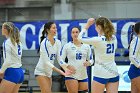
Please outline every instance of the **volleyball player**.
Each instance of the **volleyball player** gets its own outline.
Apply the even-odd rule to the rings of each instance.
[[[131,41],[129,47],[129,58],[131,62],[131,65],[129,69],[128,74],[131,80],[131,93],[140,93],[140,22],[137,22],[133,27],[131,37]],[[136,35],[133,35],[134,34]]]
[[[91,45],[93,45],[95,54],[95,58],[94,73],[93,73],[94,75],[92,85],[92,93],[103,93],[105,88],[106,88],[107,93],[118,93],[119,77],[119,76],[118,72],[117,67],[114,60],[115,54],[115,50],[117,47],[117,40],[114,34],[115,33],[114,28],[110,20],[104,17],[99,17],[101,18],[97,18],[96,21],[92,18],[88,19],[88,20],[85,27],[80,33],[78,37],[79,40],[84,43]],[[99,35],[91,38],[82,38],[82,35],[87,31],[90,26],[94,24],[95,21],[95,23],[96,30],[98,34]]]
[[[22,51],[22,46],[20,40],[20,35],[17,27],[15,27],[13,23],[9,22],[5,22],[4,24],[3,22],[2,29],[2,36],[3,34],[6,38],[6,39],[3,44],[3,54],[4,62],[0,70],[0,74],[4,74],[3,80],[2,81],[0,85],[0,93],[18,93],[18,91],[24,79],[24,75],[23,71],[21,67],[22,65],[21,61]]]
[[[67,68],[68,65],[64,62],[63,62],[61,57],[60,54],[61,48],[61,44],[60,40],[54,38],[55,34],[56,36],[57,31],[56,24],[53,22],[49,22],[44,25],[44,29],[42,33],[41,39],[40,50],[39,48],[40,56],[39,61],[35,69],[34,75],[35,73],[35,75],[41,90],[41,93],[51,93],[52,80],[51,75],[52,77],[52,72],[53,70],[65,76],[65,75],[69,74],[66,72],[65,74],[64,72],[53,65],[54,63],[54,61],[57,57],[57,60],[60,65],[63,68],[67,71],[68,71]]]
[[[87,66],[91,66],[93,64],[93,60],[92,56],[94,56],[90,53],[92,53],[91,50],[90,46],[86,44],[81,43],[81,42],[77,40],[79,39],[77,39],[80,32],[80,29],[77,27],[73,27],[71,33],[72,41],[64,45],[64,47],[62,49],[62,54],[61,54],[64,61],[67,56],[69,66],[68,67],[70,70],[73,67],[72,71],[75,70],[75,73],[71,75],[65,77],[65,82],[68,92],[69,93],[79,93],[81,91],[87,91],[88,89],[88,81],[87,70]],[[69,67],[70,65],[70,69]]]

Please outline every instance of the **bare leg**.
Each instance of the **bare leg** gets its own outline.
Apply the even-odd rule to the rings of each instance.
[[[105,84],[102,84],[98,82],[93,80],[92,83],[92,93],[103,93],[105,88]]]
[[[13,90],[16,85],[15,83],[8,81],[3,79],[0,85],[0,93],[12,93]]]
[[[22,84],[16,84],[16,86],[14,88],[12,93],[18,93],[19,89],[21,85]]]
[[[137,77],[131,80],[131,93],[140,93],[140,76],[138,77]]]
[[[71,80],[66,80],[65,82],[68,92],[69,93],[78,93],[78,81],[73,79],[69,79]]]
[[[40,87],[41,91],[41,93],[51,93],[52,79],[48,77],[44,76],[37,76],[36,78]]]
[[[88,90],[88,82],[79,82],[79,88],[77,88],[81,91],[82,90]]]
[[[106,84],[106,89],[107,93],[118,93],[118,90],[119,82],[110,83],[110,82]]]

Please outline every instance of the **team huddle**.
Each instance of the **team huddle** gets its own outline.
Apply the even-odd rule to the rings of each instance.
[[[55,38],[54,38],[57,32],[57,28],[55,22],[47,22],[44,26],[44,28],[42,32],[42,36],[40,38],[40,47],[38,50],[40,57],[38,62],[35,68],[34,73],[36,79],[40,87],[41,93],[51,93],[52,81],[52,72],[55,71],[66,77],[65,78],[65,83],[68,93],[84,93],[88,92],[88,83],[87,67],[94,65],[94,74],[91,89],[91,93],[103,93],[106,88],[106,93],[118,93],[119,79],[119,75],[115,61],[115,51],[117,48],[117,39],[115,35],[115,30],[111,21],[107,18],[103,17],[100,17],[95,20],[94,18],[89,18],[84,28],[80,31],[80,27],[73,27],[71,30],[71,36],[72,40],[63,46],[61,46],[61,41]],[[21,60],[22,54],[22,44],[20,41],[20,36],[18,28],[14,24],[10,22],[5,22],[2,26],[2,34],[7,38],[3,43],[3,56],[4,62],[0,70],[0,76],[2,80],[0,84],[0,93],[18,93],[19,89],[21,85],[24,80],[24,74],[22,68],[22,64]],[[140,22],[137,22],[133,27],[132,33],[131,35],[129,49],[130,67],[128,74],[131,80],[131,93],[140,93]],[[86,32],[90,26],[95,24],[95,28],[98,34],[98,35],[91,38],[87,37],[87,38],[83,37]],[[63,70],[59,69],[54,64],[56,58]],[[95,60],[93,60],[93,55],[91,50],[91,46],[93,46],[95,56]],[[64,62],[67,57],[68,62]]]

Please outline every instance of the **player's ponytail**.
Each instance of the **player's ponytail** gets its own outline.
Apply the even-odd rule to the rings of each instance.
[[[14,28],[14,32],[15,34],[14,35],[16,43],[19,44],[20,42],[20,33],[18,28],[16,27]]]
[[[13,44],[15,45],[15,43],[19,44],[20,40],[20,35],[19,31],[17,27],[13,26],[13,32],[11,33],[11,37],[10,37]]]
[[[130,39],[128,47],[129,50],[132,39],[133,40],[134,28],[134,24],[131,29],[132,29],[131,33],[130,34]]]
[[[44,37],[45,39],[48,34],[48,30],[49,31],[53,23],[54,25],[54,22],[53,22],[47,22],[46,24],[45,22],[44,28],[42,32],[42,36],[40,38],[40,45],[41,43],[44,39]],[[38,53],[40,52],[40,48],[39,46]]]
[[[45,37],[46,33],[44,29],[42,32],[42,36],[40,38],[40,44],[46,36]]]
[[[107,41],[110,41],[112,39],[112,35],[115,34],[114,26],[113,26],[112,22],[108,19],[104,17],[99,17],[101,18],[96,19],[96,25],[100,25],[102,29],[102,31],[103,31]]]
[[[3,27],[4,25],[5,29],[7,29],[9,37],[13,45],[15,45],[15,43],[19,44],[20,40],[20,36],[18,28],[11,22],[5,22],[4,24],[3,22]]]

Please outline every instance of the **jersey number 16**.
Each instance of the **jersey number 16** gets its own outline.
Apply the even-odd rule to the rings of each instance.
[[[82,53],[76,53],[76,60],[81,60],[82,56]]]

